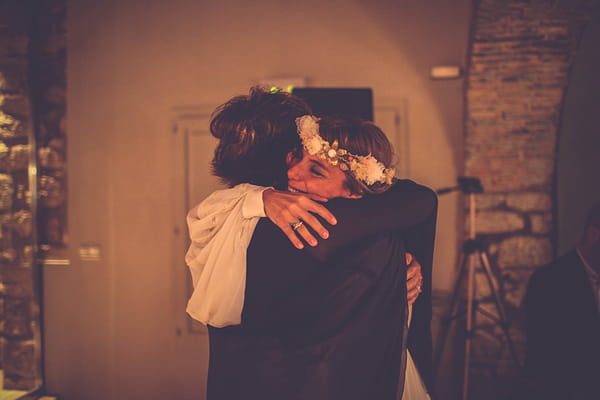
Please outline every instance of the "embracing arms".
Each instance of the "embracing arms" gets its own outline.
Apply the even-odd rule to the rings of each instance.
[[[358,199],[334,199],[328,202],[327,207],[332,214],[336,216],[337,224],[328,227],[329,231],[329,238],[321,241],[316,247],[310,247],[305,250],[322,262],[327,259],[334,253],[341,248],[361,239],[365,238],[377,233],[389,232],[406,230],[417,226],[425,222],[437,212],[437,197],[431,189],[409,180],[399,180],[387,192]],[[421,259],[417,254],[417,259]]]

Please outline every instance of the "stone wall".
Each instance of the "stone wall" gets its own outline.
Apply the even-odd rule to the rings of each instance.
[[[1,188],[0,213],[0,241],[1,245],[0,262],[0,325],[1,361],[4,374],[3,388],[28,390],[35,387],[39,377],[39,367],[35,362],[35,354],[39,352],[39,343],[35,341],[34,333],[38,326],[39,309],[34,298],[33,286],[35,237],[33,233],[31,190],[28,170],[32,149],[32,137],[30,136],[34,123],[30,93],[29,74],[29,48],[32,23],[31,2],[2,2],[0,32],[0,183]]]
[[[0,2],[0,363],[4,373],[3,388],[8,389],[30,390],[41,385],[41,351],[39,295],[40,291],[40,273],[36,250],[39,244],[64,245],[65,225],[64,157],[65,147],[64,119],[65,113],[65,60],[64,29],[66,1],[9,0]],[[37,187],[32,187],[36,182],[36,175],[31,175],[30,162],[37,156]],[[37,190],[39,203],[37,208],[31,197]]]
[[[67,210],[66,195],[67,187],[66,164],[66,0],[38,0],[35,8],[33,37],[30,56],[32,62],[31,77],[35,107],[38,174],[38,221],[39,243],[43,250],[64,248],[67,244]]]
[[[521,306],[527,282],[533,270],[554,258],[554,237],[553,224],[555,163],[560,112],[570,69],[582,31],[598,2],[581,0],[566,1],[548,0],[483,0],[475,3],[466,88],[465,175],[480,178],[485,193],[477,195],[477,232],[488,249],[493,270],[502,288],[511,328],[510,335],[516,345],[521,364],[524,360],[524,332],[521,322]],[[476,313],[477,332],[474,340],[471,366],[473,398],[493,399],[519,371],[511,357],[500,329],[486,318]],[[483,274],[479,271],[476,278],[477,298],[483,308],[495,310],[490,291]]]

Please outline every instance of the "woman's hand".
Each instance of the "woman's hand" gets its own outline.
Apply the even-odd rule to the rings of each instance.
[[[411,305],[415,302],[422,290],[423,277],[421,273],[421,265],[411,254],[407,252],[406,255],[406,265],[408,266],[407,273],[407,300],[409,305]]]
[[[338,222],[333,215],[322,205],[316,201],[326,202],[328,200],[320,196],[302,193],[296,193],[280,191],[272,189],[268,189],[263,192],[263,199],[265,214],[271,221],[281,229],[296,248],[301,249],[305,246],[297,235],[299,234],[310,246],[317,246],[317,241],[307,228],[306,223],[322,238],[327,239],[330,233],[326,229],[313,214],[317,214],[329,223],[334,225]]]

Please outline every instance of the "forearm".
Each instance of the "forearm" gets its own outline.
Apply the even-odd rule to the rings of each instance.
[[[435,217],[437,210],[437,198],[434,192],[427,188],[410,181],[404,180],[398,182],[384,194],[369,196],[359,200],[345,199],[335,199],[329,202],[327,206],[336,217],[338,221],[337,225],[329,226],[330,238],[319,242],[318,246],[306,250],[316,258],[322,261],[326,260],[339,249],[352,243],[377,233],[401,231],[416,227],[432,218],[435,227]],[[421,256],[417,254],[417,258],[422,263]],[[423,249],[423,254],[427,253]]]

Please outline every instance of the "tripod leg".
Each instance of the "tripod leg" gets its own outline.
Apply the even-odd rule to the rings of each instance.
[[[470,254],[468,258],[469,259],[468,266],[468,276],[467,299],[467,314],[465,340],[465,355],[464,364],[463,387],[463,400],[467,400],[469,391],[470,360],[471,345],[473,334],[473,323],[474,285],[474,254]]]
[[[520,368],[521,366],[518,356],[509,332],[509,327],[503,298],[501,297],[499,288],[492,271],[487,253],[484,251],[480,251],[479,254],[480,258],[488,283],[493,294],[499,317],[499,323],[504,333],[505,337],[513,358],[516,365]]]
[[[435,354],[434,360],[435,376],[438,377],[441,364],[441,360],[446,343],[448,334],[449,334],[450,324],[457,316],[458,304],[459,295],[466,269],[468,259],[468,255],[463,255],[462,257],[461,266],[454,286],[448,313],[447,315],[441,318],[440,332],[437,347]]]

